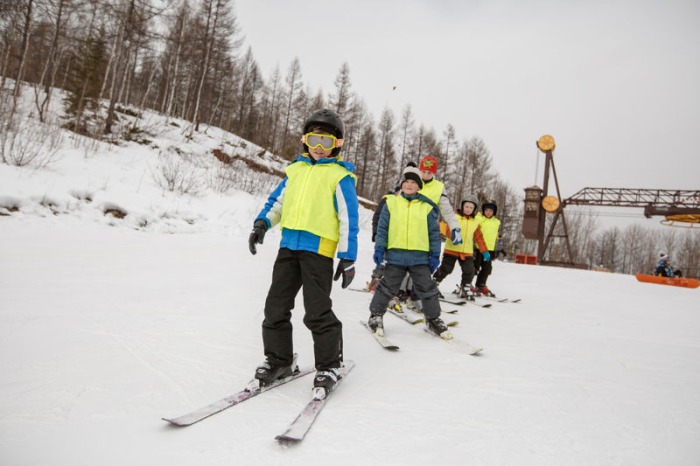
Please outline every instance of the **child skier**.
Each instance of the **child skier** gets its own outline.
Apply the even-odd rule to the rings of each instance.
[[[359,208],[353,164],[343,161],[339,154],[343,143],[344,124],[339,115],[329,109],[322,109],[311,114],[304,124],[302,141],[304,152],[286,168],[286,176],[273,192],[254,222],[254,227],[249,239],[249,247],[252,254],[256,254],[256,243],[262,244],[266,230],[279,223],[282,231],[280,247],[273,269],[272,281],[265,304],[262,330],[265,360],[256,370],[255,376],[262,386],[291,375],[296,369],[293,359],[293,345],[291,315],[296,296],[302,286],[305,311],[304,322],[313,336],[316,374],[314,385],[317,396],[323,397],[337,381],[343,357],[342,324],[333,311],[330,295],[333,281],[342,277],[342,288],[346,288],[353,280],[357,248]],[[334,278],[333,273],[333,257],[336,251],[340,260]]]
[[[434,177],[437,173],[438,164],[436,158],[432,156],[424,156],[419,165],[423,187],[419,193],[425,196],[438,206],[441,215],[443,219],[449,226],[451,234],[450,238],[454,245],[458,245],[462,243],[462,239],[459,225],[453,209],[448,197],[444,183],[439,181]]]
[[[444,221],[449,227],[449,232],[446,236],[450,238],[454,245],[458,245],[462,243],[462,239],[459,225],[448,196],[444,183],[438,181],[435,177],[437,173],[438,165],[437,159],[432,156],[426,156],[421,159],[418,167],[420,171],[423,186],[419,192],[438,206],[439,213]],[[421,302],[413,297],[411,277],[407,276],[400,286],[400,301],[406,303],[409,307],[420,311],[421,307]],[[414,162],[409,162],[409,166],[415,166]],[[439,298],[443,297],[438,289]]]
[[[475,300],[470,285],[475,273],[473,254],[476,246],[486,262],[490,259],[489,253],[480,227],[480,220],[476,218],[478,200],[475,195],[469,194],[462,202],[460,208],[457,212],[457,218],[462,234],[463,243],[456,245],[447,237],[441,263],[432,277],[438,284],[453,271],[457,261],[459,262],[462,272],[459,290],[460,297]]]
[[[501,221],[496,217],[497,209],[496,201],[488,200],[482,206],[482,215],[480,218],[480,228],[489,253],[482,254],[478,251],[475,251],[475,267],[477,271],[476,286],[476,293],[483,295],[493,297],[495,296],[486,285],[487,280],[492,271],[492,262],[489,257],[494,256]]]
[[[437,284],[432,280],[431,275],[438,267],[441,246],[438,221],[438,208],[432,201],[418,193],[423,184],[419,170],[409,166],[402,172],[401,191],[400,195],[386,195],[386,204],[380,215],[376,238],[374,258],[375,264],[379,266],[386,261],[384,274],[377,287],[369,307],[371,315],[368,322],[369,330],[383,336],[383,316],[390,300],[397,295],[401,283],[407,273],[411,276],[415,293],[422,301],[427,326],[429,330],[445,339],[451,339],[452,335],[440,317],[441,312],[438,296]]]

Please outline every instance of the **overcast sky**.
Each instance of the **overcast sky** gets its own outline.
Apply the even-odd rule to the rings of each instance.
[[[537,166],[538,151],[534,143],[541,135],[550,134],[556,139],[555,166],[564,199],[585,187],[700,189],[700,1],[590,0],[586,1],[468,0],[315,1],[279,0],[236,0],[236,13],[244,38],[244,49],[249,46],[267,79],[278,64],[284,77],[294,56],[300,59],[304,83],[329,94],[343,61],[349,64],[352,90],[362,97],[376,118],[387,104],[399,117],[404,106],[410,103],[417,121],[435,129],[440,136],[448,124],[453,124],[461,141],[479,135],[489,147],[496,170],[517,190],[535,184],[542,185],[543,157]]]

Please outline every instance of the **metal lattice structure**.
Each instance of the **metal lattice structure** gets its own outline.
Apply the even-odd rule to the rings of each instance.
[[[629,207],[643,208],[645,217],[649,218],[656,215],[669,217],[670,216],[700,215],[700,190],[675,190],[653,189],[605,188],[594,188],[588,187],[581,190],[572,196],[562,201],[562,205]]]
[[[643,208],[645,217],[660,216],[666,217],[664,224],[671,226],[682,226],[688,229],[700,224],[700,190],[635,189],[627,188],[598,188],[586,187],[567,199],[562,199],[552,153],[555,147],[554,138],[550,135],[544,135],[537,142],[537,146],[546,156],[542,190],[536,186],[525,189],[526,193],[523,226],[523,233],[527,239],[538,239],[537,258],[539,263],[575,267],[565,216],[565,207],[569,205],[623,207]],[[548,249],[554,237],[563,238],[569,258],[555,263],[547,259]],[[556,189],[556,198],[548,195],[548,190],[550,171],[552,172]],[[545,234],[547,214],[554,214],[549,229]],[[561,219],[562,224],[561,233],[555,233],[555,228]]]

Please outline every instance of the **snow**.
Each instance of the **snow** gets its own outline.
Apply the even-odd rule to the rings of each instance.
[[[333,287],[334,310],[344,323],[345,358],[358,364],[330,400],[302,444],[279,446],[273,437],[283,432],[310,397],[311,377],[299,379],[187,428],[175,428],[160,419],[195,410],[243,388],[263,358],[261,336],[262,311],[279,242],[278,228],[269,232],[255,257],[248,252],[247,235],[265,196],[237,191],[178,196],[157,186],[154,176],[164,147],[183,147],[177,135],[158,132],[158,150],[134,143],[118,146],[101,145],[87,156],[67,135],[58,162],[42,170],[0,165],[0,214],[0,247],[0,465],[160,465],[171,464],[400,465],[447,464],[502,465],[700,465],[700,321],[698,290],[640,283],[632,276],[497,262],[489,284],[499,296],[523,299],[519,304],[495,304],[489,309],[465,305],[452,317],[461,323],[452,330],[456,338],[485,348],[480,356],[468,356],[387,313],[385,320],[386,336],[401,347],[398,352],[383,351],[358,322],[367,319],[370,295]],[[293,315],[295,350],[303,367],[313,364],[312,338],[302,323],[303,304],[299,298]],[[362,286],[373,268],[368,211],[364,211],[355,287]],[[187,144],[188,152],[202,154],[229,137],[211,128],[208,136]],[[111,205],[129,212],[123,220],[102,214]],[[451,291],[459,277],[457,270],[443,282],[442,291]]]

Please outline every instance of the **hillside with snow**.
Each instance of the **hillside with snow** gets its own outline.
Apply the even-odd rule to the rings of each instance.
[[[263,358],[260,325],[280,230],[270,230],[256,257],[249,254],[246,236],[276,177],[248,169],[251,160],[275,173],[285,162],[215,127],[184,138],[184,123],[145,113],[137,141],[106,144],[62,131],[53,162],[44,168],[0,166],[0,464],[10,465],[331,464],[424,465],[429,463],[487,465],[700,465],[700,291],[639,283],[632,276],[497,262],[488,285],[500,296],[523,299],[519,304],[497,303],[487,309],[467,304],[446,318],[460,322],[453,330],[456,339],[485,347],[481,356],[469,356],[388,314],[385,319],[386,336],[401,347],[398,352],[384,351],[358,322],[367,319],[370,295],[333,288],[334,309],[344,324],[345,357],[357,366],[330,399],[305,440],[297,446],[281,446],[274,440],[296,416],[310,396],[311,377],[299,379],[187,428],[172,428],[160,418],[183,414],[231,394],[244,387]],[[293,316],[295,345],[302,367],[313,364],[312,339],[303,324],[303,303],[299,299]],[[370,211],[364,210],[355,288],[362,286],[373,268],[369,225]],[[233,158],[235,170],[223,169],[214,148]],[[459,279],[456,271],[442,285],[447,294]]]

